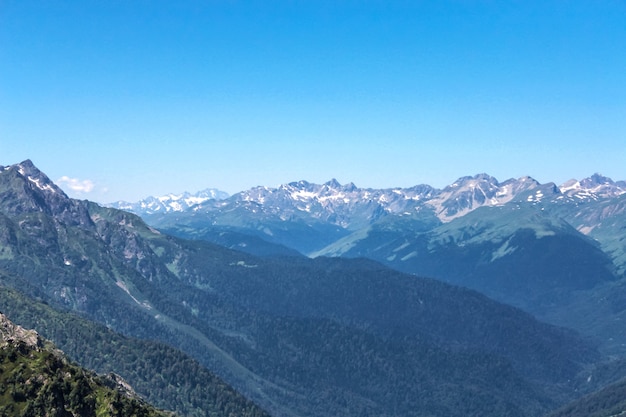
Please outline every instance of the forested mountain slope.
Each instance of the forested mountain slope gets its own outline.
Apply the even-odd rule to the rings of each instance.
[[[435,281],[404,274],[363,259],[261,258],[205,242],[184,240],[157,232],[133,214],[69,198],[29,161],[0,170],[0,284],[45,302],[54,309],[70,309],[129,336],[165,342],[189,354],[275,416],[307,415],[312,416],[358,415],[371,416],[538,416],[596,387],[584,384],[594,363],[601,358],[596,350],[572,331],[544,324],[520,310],[495,302],[475,292]]]
[[[39,337],[36,332],[26,330],[10,322],[4,314],[0,313],[0,416],[93,416],[98,415],[148,417],[164,417],[172,414],[157,410],[137,397],[129,386],[113,374],[105,377],[98,376],[73,364],[58,350],[53,345]]]
[[[266,417],[266,413],[196,361],[176,349],[161,343],[123,336],[100,324],[95,323],[68,311],[59,311],[6,287],[0,287],[0,306],[13,320],[28,328],[36,328],[41,335],[51,340],[71,358],[82,366],[102,374],[114,373],[123,377],[140,395],[151,403],[161,408],[175,411],[177,415],[199,417],[209,415],[221,416]]]
[[[222,200],[207,200],[182,210],[159,213],[137,210],[153,227],[176,236],[215,242],[263,256],[284,253],[286,246],[312,257],[325,256],[353,258],[366,257],[406,273],[429,277],[476,290],[492,298],[518,307],[550,323],[571,327],[596,340],[605,353],[626,355],[626,334],[616,323],[626,318],[626,308],[611,300],[626,299],[626,183],[595,174],[580,181],[573,180],[559,186],[552,183],[541,184],[528,176],[501,182],[486,174],[460,178],[441,190],[424,184],[409,188],[377,189],[358,188],[353,184],[342,185],[333,180],[321,185],[300,181],[282,185],[276,188],[256,187]]]
[[[547,417],[616,417],[626,415],[626,380],[624,380],[606,387],[599,391],[584,397],[548,415]]]

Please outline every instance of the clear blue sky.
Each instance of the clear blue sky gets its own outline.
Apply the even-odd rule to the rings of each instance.
[[[0,166],[30,159],[72,196],[105,202],[214,187],[232,193],[258,185],[273,186],[302,179],[320,183],[333,178],[362,187],[408,186],[426,183],[442,188],[461,176],[486,172],[501,180],[529,174],[541,182],[561,182],[599,172],[616,180],[626,179],[626,3],[622,1],[187,1],[144,0],[58,1],[0,0]]]

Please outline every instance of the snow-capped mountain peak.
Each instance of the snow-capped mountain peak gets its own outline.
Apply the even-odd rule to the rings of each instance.
[[[511,202],[543,204],[549,201],[557,201],[608,198],[626,193],[626,181],[617,182],[597,174],[580,181],[572,180],[559,187],[552,183],[542,184],[529,176],[509,179],[501,183],[495,178],[485,173],[477,175],[462,177],[443,189],[437,189],[425,184],[407,188],[372,189],[358,187],[352,183],[343,185],[334,179],[319,185],[303,180],[287,183],[276,187],[258,186],[226,198],[226,194],[211,188],[197,193],[171,194],[156,198],[151,197],[136,203],[117,203],[111,206],[141,214],[148,214],[193,211],[197,213],[213,213],[217,210],[226,213],[235,213],[239,210],[243,210],[239,216],[256,216],[260,219],[274,219],[278,221],[323,221],[349,230],[371,223],[385,215],[410,216],[430,212],[442,222],[448,222],[483,206],[491,207],[504,205]]]
[[[468,176],[460,178],[452,184],[444,188],[440,193],[429,200],[428,204],[434,208],[437,216],[441,220],[445,222],[464,215],[477,208],[484,206],[498,206],[507,203],[520,193],[537,187],[539,183],[530,177],[524,177],[517,179],[510,179],[500,184],[495,178],[486,174],[479,174],[472,177]]]
[[[180,194],[169,194],[157,197],[148,197],[136,203],[132,203],[121,201],[109,204],[108,206],[140,214],[150,214],[176,212],[182,212],[211,200],[224,200],[230,196],[226,193],[215,188],[210,188],[194,193],[185,192]]]
[[[31,160],[26,160],[21,163],[5,167],[0,166],[0,170],[4,171],[15,170],[22,176],[28,179],[29,182],[39,190],[53,193],[58,193],[61,195],[65,195],[61,189],[55,184],[33,164]]]
[[[572,179],[566,182],[559,187],[562,193],[569,197],[573,197],[582,200],[588,199],[609,198],[618,196],[626,193],[626,181],[620,181],[616,182],[609,178],[595,172],[592,176],[579,181],[574,179]]]

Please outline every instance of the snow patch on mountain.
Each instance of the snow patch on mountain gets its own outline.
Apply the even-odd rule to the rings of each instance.
[[[509,238],[496,250],[492,253],[491,262],[504,257],[511,254],[517,250],[517,247],[513,246],[510,245],[512,238]]]
[[[579,181],[575,179],[570,180],[566,182],[559,187],[561,191],[564,195],[582,200],[591,199],[596,200],[600,198],[611,198],[626,194],[626,181],[620,181],[616,182],[609,178],[597,173],[592,176]]]
[[[4,167],[0,166],[0,170],[5,171],[16,170],[21,176],[25,178],[37,188],[42,191],[57,194],[63,194],[62,190],[56,185],[29,160],[26,160],[21,163]]]
[[[526,202],[532,202],[537,203],[541,202],[544,196],[544,195],[541,190],[537,190],[534,194],[529,194],[526,200],[528,201]]]
[[[40,190],[45,191],[49,191],[55,193],[57,192],[56,188],[51,185],[51,184],[43,182],[41,178],[34,178],[30,176],[27,176],[28,180],[36,185]]]
[[[357,187],[353,182],[343,185],[334,179],[322,184],[316,184],[302,180],[281,185],[276,188],[261,186],[229,196],[225,193],[212,189],[197,193],[170,194],[162,197],[150,197],[137,203],[114,202],[111,206],[143,215],[156,213],[193,212],[200,214],[232,213],[241,210],[250,215],[258,217],[256,221],[272,219],[283,221],[301,221],[308,224],[311,220],[320,221],[351,230],[370,224],[385,216],[410,216],[431,211],[440,221],[446,223],[463,216],[481,207],[492,207],[503,206],[509,203],[541,205],[549,202],[562,202],[595,200],[619,196],[626,193],[626,181],[615,182],[598,174],[582,180],[571,180],[558,187],[554,183],[541,184],[529,176],[507,180],[501,183],[495,178],[484,173],[460,178],[443,189],[437,189],[425,184],[407,188],[374,189]]]
[[[501,184],[495,178],[485,174],[479,174],[473,177],[463,177],[444,189],[436,196],[426,203],[433,207],[438,218],[445,222],[461,217],[482,206],[501,206],[511,201],[521,192],[536,188],[540,183],[529,177],[523,177],[517,180],[511,179]]]

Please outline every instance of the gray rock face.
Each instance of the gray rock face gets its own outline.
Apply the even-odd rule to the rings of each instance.
[[[43,347],[43,340],[35,330],[27,330],[11,322],[4,314],[0,313],[0,346],[4,346],[8,344],[23,343],[30,347],[34,348]]]

